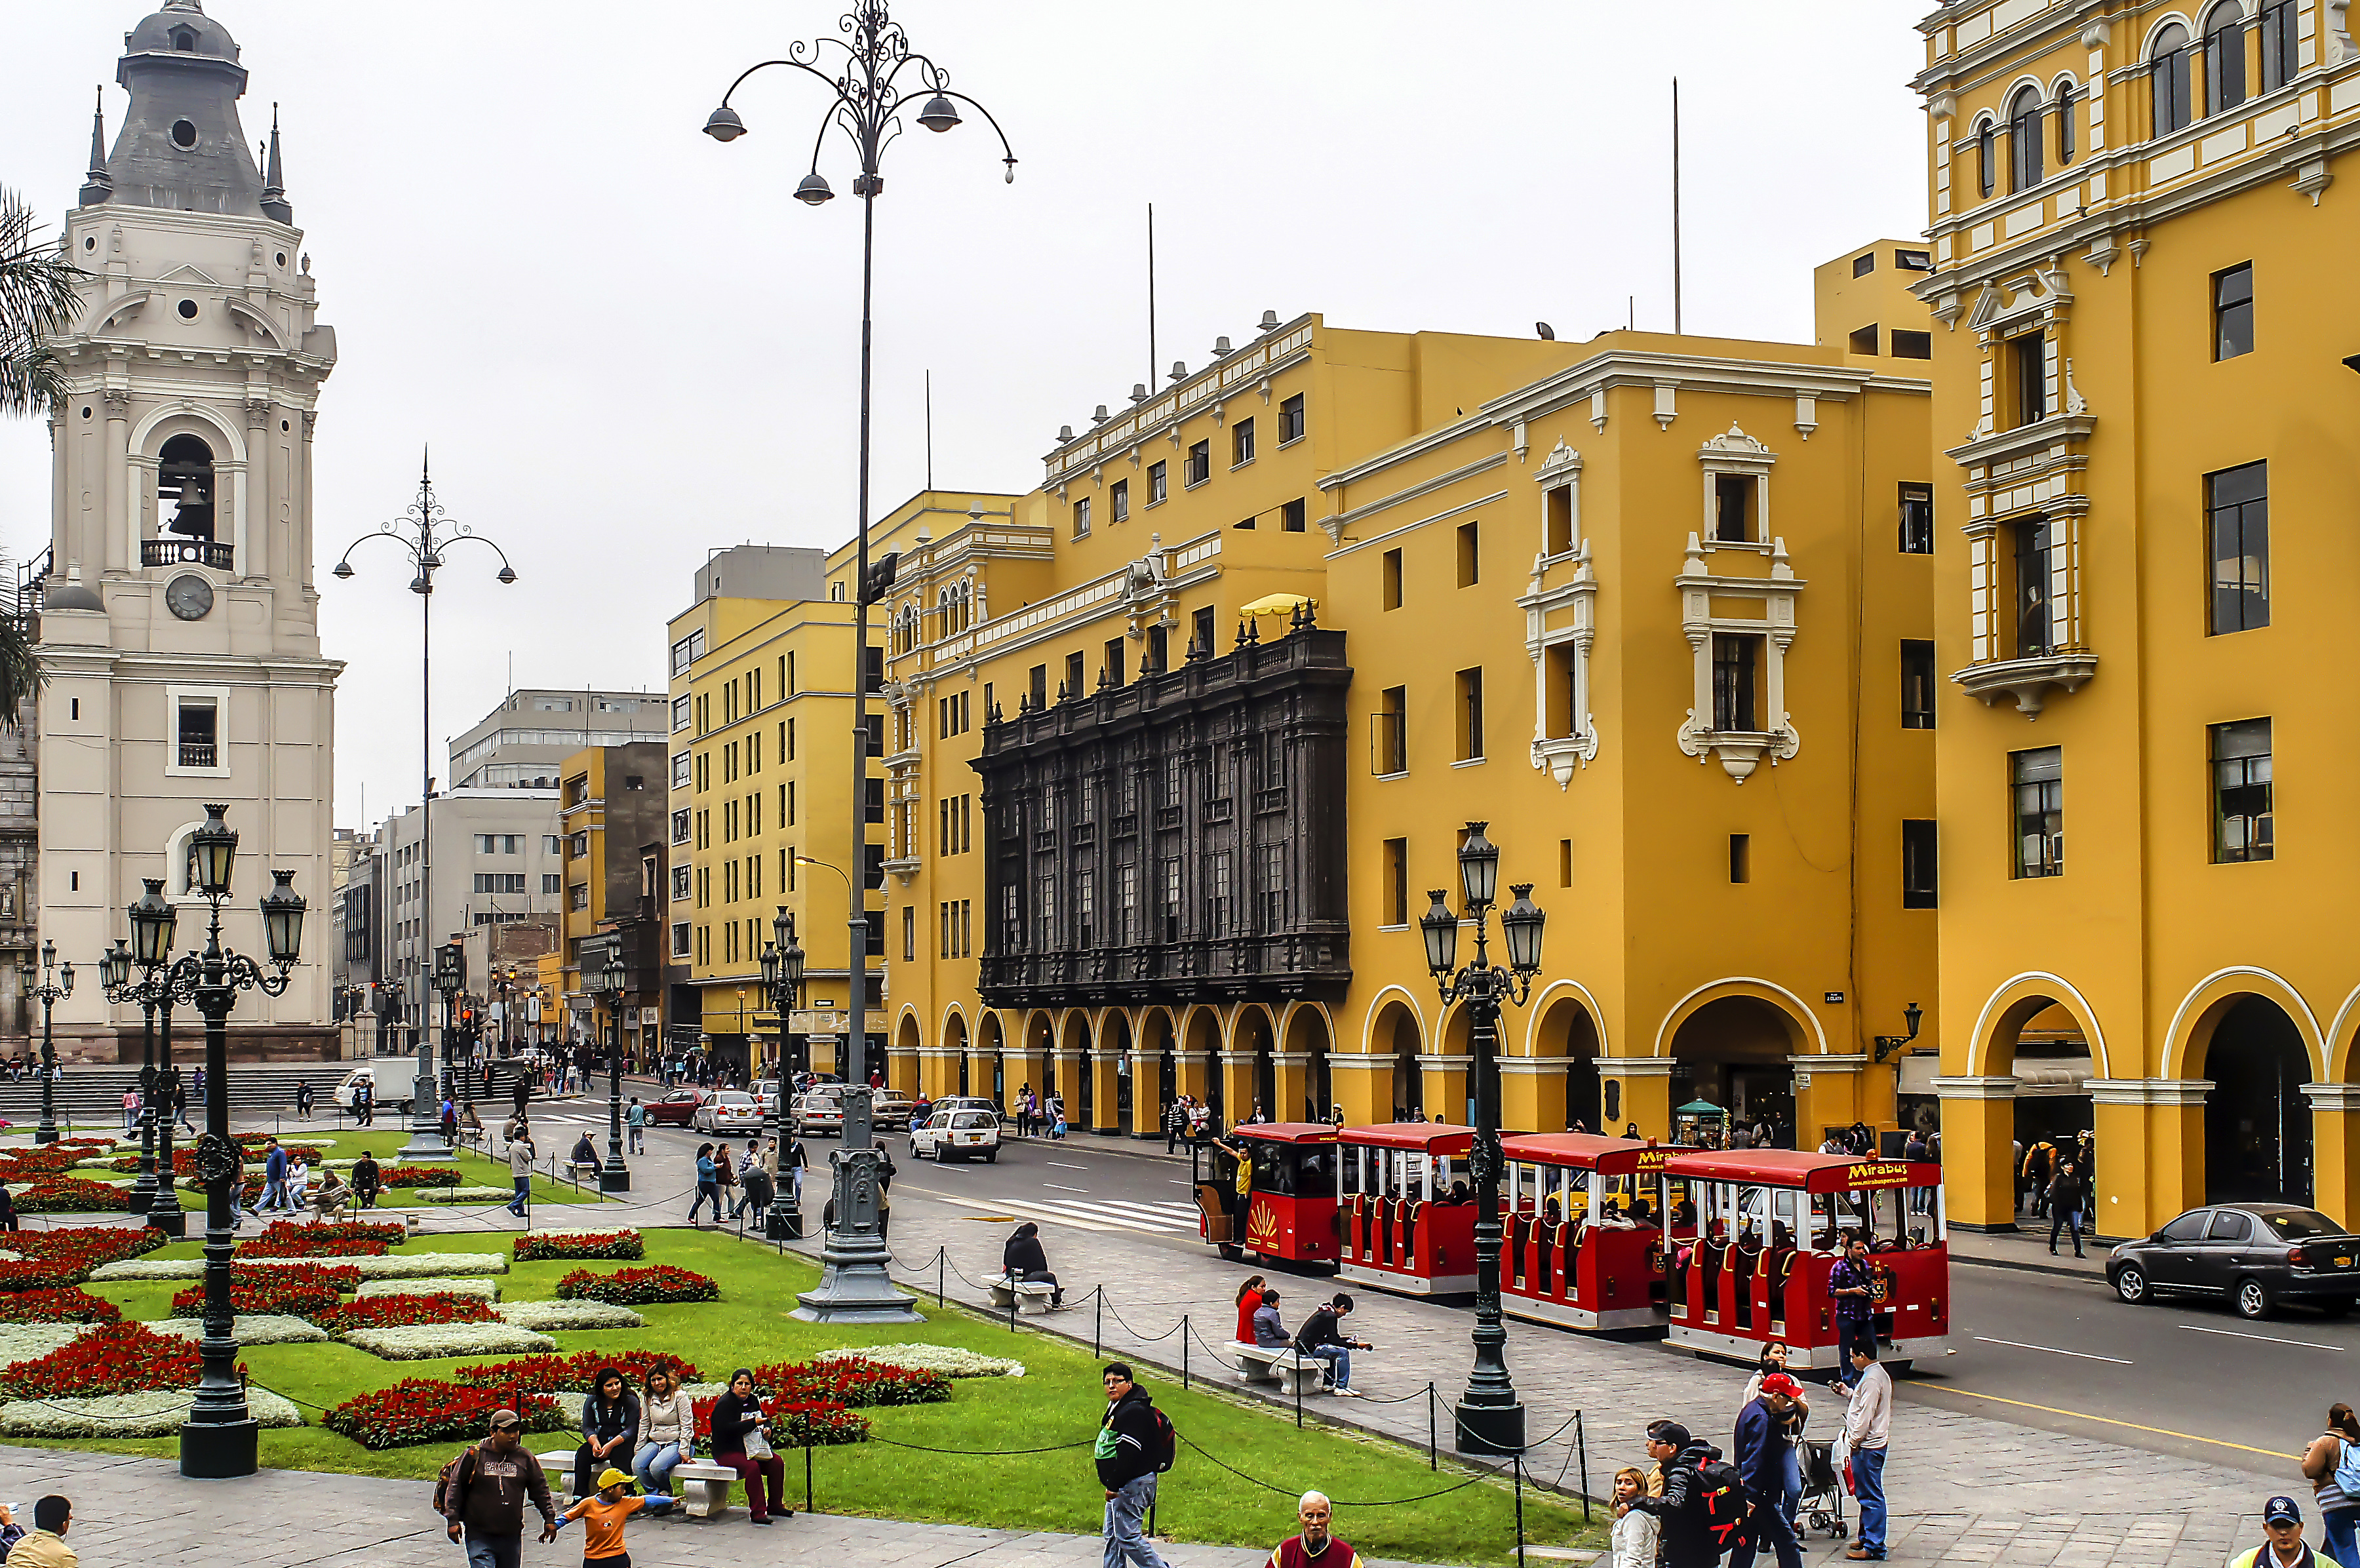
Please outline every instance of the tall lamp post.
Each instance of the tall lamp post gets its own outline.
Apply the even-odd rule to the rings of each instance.
[[[905,30],[889,18],[887,0],[858,0],[838,23],[842,37],[792,43],[786,58],[759,62],[737,77],[703,129],[726,145],[748,130],[728,101],[744,80],[774,64],[797,70],[824,84],[830,98],[814,148],[812,167],[794,191],[796,199],[816,208],[835,196],[816,162],[831,127],[844,132],[859,162],[852,191],[863,202],[862,292],[856,581],[851,594],[856,645],[849,843],[857,858],[867,842],[869,606],[872,595],[869,553],[874,228],[875,201],[884,189],[880,165],[883,150],[902,128],[901,113],[913,105],[915,124],[939,134],[961,125],[960,103],[982,114],[1002,141],[1006,179],[1012,182],[1017,159],[995,117],[976,100],[950,89],[948,72],[911,47]],[[868,927],[865,891],[857,883],[849,887],[849,1047],[842,1147],[834,1153],[836,1222],[823,1250],[823,1277],[818,1290],[803,1294],[797,1316],[812,1321],[917,1321],[906,1297],[891,1290],[885,1269],[886,1250],[878,1231],[879,1200],[869,1096],[864,1071]]]
[[[422,459],[419,494],[400,517],[353,540],[331,573],[340,580],[355,577],[352,552],[375,539],[391,539],[414,565],[410,591],[420,596],[421,617],[421,799],[419,936],[413,941],[419,984],[403,987],[414,999],[419,1029],[417,1071],[411,1096],[410,1138],[399,1153],[404,1160],[446,1159],[453,1152],[442,1138],[424,953],[433,931],[432,872],[434,854],[431,834],[431,807],[433,792],[431,706],[431,628],[434,572],[443,565],[445,551],[458,542],[481,542],[501,558],[497,582],[511,585],[518,578],[500,546],[464,524],[453,522],[436,498],[427,463]]]
[[[1459,919],[1448,909],[1446,890],[1433,889],[1431,909],[1419,920],[1430,966],[1445,1007],[1462,1000],[1468,1006],[1474,1074],[1474,1133],[1470,1160],[1479,1203],[1474,1230],[1477,1268],[1476,1320],[1471,1334],[1475,1363],[1456,1410],[1456,1445],[1462,1454],[1495,1454],[1520,1453],[1524,1449],[1524,1412],[1504,1362],[1505,1332],[1500,1294],[1501,1208],[1500,1080],[1497,1055],[1499,1020],[1503,1002],[1524,1007],[1539,967],[1545,914],[1529,898],[1533,884],[1513,885],[1514,905],[1500,918],[1510,963],[1503,968],[1488,961],[1488,920],[1496,898],[1499,850],[1485,835],[1486,822],[1471,822],[1458,855],[1466,915],[1476,926],[1474,960],[1462,970],[1456,966]]]
[[[155,1163],[146,1225],[177,1239],[185,1236],[186,1216],[179,1198],[174,1142],[180,1081],[171,1055],[171,1009],[176,996],[165,969],[174,910],[163,895],[164,879],[145,878],[143,895],[128,910],[132,937],[127,959],[141,972],[139,980],[122,984],[120,1000],[137,1000],[143,1008],[145,1036],[155,1044],[158,1065],[152,1079],[151,1107],[146,1118],[155,1130]],[[165,945],[155,946],[152,939],[160,931]],[[143,1170],[147,1164],[143,1133]]]
[[[621,1092],[622,1072],[622,1008],[628,986],[628,973],[617,937],[616,946],[608,949],[607,964],[598,973],[598,991],[606,999],[609,1018],[609,1126],[606,1158],[598,1176],[601,1192],[629,1192],[631,1176],[625,1163]]]
[[[230,1274],[242,1157],[230,1135],[225,1021],[239,991],[252,989],[274,997],[286,992],[300,953],[306,903],[292,888],[293,871],[273,870],[274,887],[260,901],[269,969],[222,945],[222,905],[228,898],[239,834],[225,824],[224,805],[208,804],[206,821],[189,838],[193,885],[210,908],[204,951],[170,960],[178,913],[155,887],[131,909],[133,959],[151,970],[151,984],[191,998],[205,1018],[205,1131],[198,1140],[197,1163],[207,1193],[201,1379],[181,1433],[181,1474],[195,1478],[250,1475],[257,1469],[258,1424],[250,1417],[238,1371]]]
[[[74,979],[72,964],[69,961],[58,969],[54,942],[45,940],[40,949],[41,984],[35,985],[29,968],[22,971],[24,997],[28,1002],[38,999],[42,1012],[41,1113],[35,1135],[37,1146],[58,1142],[60,1137],[54,1115],[54,1084],[56,1071],[52,1029],[53,1004],[71,996]]]
[[[156,1078],[154,1062],[155,1026],[154,1006],[133,982],[134,958],[124,939],[118,938],[101,962],[103,991],[109,1003],[140,1002],[143,1006],[143,1046],[139,1084],[139,1108],[137,1121],[139,1141],[138,1171],[128,1199],[127,1212],[145,1216],[152,1208],[157,1184],[154,1117]]]
[[[764,987],[776,1020],[779,1043],[774,1072],[775,1087],[765,1113],[766,1161],[772,1181],[773,1200],[768,1214],[766,1240],[782,1240],[803,1234],[798,1194],[781,1189],[779,1162],[781,1111],[790,1091],[788,1076],[792,1064],[788,1046],[788,1029],[800,996],[806,955],[795,939],[792,915],[785,905],[779,905],[773,924],[774,941],[765,946],[760,961]],[[794,1198],[794,1225],[790,1228],[784,1198]]]

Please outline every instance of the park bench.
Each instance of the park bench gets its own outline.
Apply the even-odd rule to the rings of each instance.
[[[1020,1281],[1004,1275],[991,1281],[989,1288],[993,1306],[1003,1312],[1015,1306],[1022,1311],[1043,1314],[1051,1310],[1050,1304],[1055,1296],[1056,1287],[1045,1281]]]
[[[741,1477],[734,1468],[707,1459],[691,1458],[684,1460],[672,1471],[672,1477],[679,1486],[682,1513],[692,1519],[707,1519],[727,1511],[729,1485]]]
[[[1223,1347],[1243,1383],[1273,1385],[1290,1394],[1320,1392],[1325,1378],[1325,1364],[1317,1358],[1297,1354],[1289,1346],[1263,1346],[1231,1341]]]
[[[542,1452],[537,1455],[552,1496],[565,1504],[576,1499],[572,1490],[576,1451],[574,1447]]]

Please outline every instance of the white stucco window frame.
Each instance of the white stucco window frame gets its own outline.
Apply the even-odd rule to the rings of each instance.
[[[1599,741],[1591,707],[1590,657],[1596,637],[1596,599],[1599,587],[1588,542],[1582,532],[1579,489],[1582,457],[1561,439],[1533,476],[1539,497],[1539,547],[1533,562],[1527,592],[1516,601],[1526,614],[1526,651],[1534,665],[1535,705],[1530,762],[1566,789],[1576,771],[1596,759]],[[1570,735],[1550,736],[1548,723],[1553,691],[1549,650],[1570,645],[1568,676],[1573,690],[1563,694],[1572,719]],[[1549,497],[1558,490],[1568,491],[1568,549],[1552,555],[1547,551]]]
[[[229,779],[232,771],[227,762],[230,742],[230,687],[224,685],[172,685],[165,687],[167,708],[165,775],[170,777]],[[184,706],[209,705],[214,713],[216,767],[183,767],[180,759],[180,715]]]
[[[1693,532],[1688,541],[1684,570],[1675,582],[1682,596],[1682,630],[1692,647],[1694,702],[1677,732],[1679,750],[1702,763],[1717,757],[1733,782],[1742,785],[1765,757],[1774,766],[1798,754],[1800,736],[1785,708],[1784,658],[1797,631],[1796,603],[1807,583],[1794,575],[1783,539],[1774,537],[1767,547],[1770,570],[1767,577],[1719,574],[1708,559],[1729,544],[1710,548]],[[1726,733],[1713,728],[1712,639],[1715,633],[1756,636],[1764,638],[1764,730]],[[1713,615],[1713,600],[1760,600],[1765,609],[1760,618]]]
[[[1700,537],[1714,550],[1751,550],[1765,555],[1772,551],[1770,471],[1777,460],[1775,453],[1733,423],[1728,431],[1710,438],[1699,450],[1701,507]],[[1754,483],[1754,512],[1751,538],[1742,541],[1716,539],[1718,517],[1718,479],[1724,474],[1746,477]]]

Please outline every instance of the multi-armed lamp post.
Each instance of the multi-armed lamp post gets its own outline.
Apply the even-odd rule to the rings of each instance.
[[[1012,182],[1016,158],[995,119],[975,100],[950,88],[947,71],[912,48],[904,29],[890,19],[886,0],[859,0],[838,24],[843,37],[792,43],[786,58],[761,61],[739,74],[703,129],[718,142],[733,142],[748,129],[728,100],[748,77],[771,65],[788,66],[817,80],[830,94],[809,171],[794,191],[796,199],[816,208],[836,194],[816,164],[831,127],[846,133],[859,163],[852,191],[864,205],[856,581],[849,597],[856,633],[849,843],[858,865],[867,841],[869,611],[871,594],[869,543],[874,225],[876,198],[883,192],[880,155],[902,128],[901,114],[914,107],[914,123],[934,133],[948,132],[961,124],[960,103],[984,114],[1002,141],[1007,179]],[[878,1151],[873,1144],[870,1101],[865,1069],[868,928],[864,877],[851,882],[847,969],[850,1012],[842,1148],[836,1152],[836,1221],[823,1251],[824,1274],[818,1290],[804,1294],[797,1316],[813,1321],[916,1321],[906,1298],[890,1289],[879,1223]]]
[[[141,968],[162,1006],[178,997],[193,1001],[205,1023],[205,1131],[198,1140],[196,1162],[207,1193],[201,1377],[181,1437],[181,1474],[201,1479],[254,1475],[257,1467],[258,1425],[250,1416],[238,1370],[230,1272],[243,1160],[230,1131],[225,1022],[239,991],[252,989],[274,997],[286,992],[299,957],[306,903],[292,888],[293,871],[273,870],[274,887],[259,900],[269,968],[222,944],[222,906],[228,899],[239,834],[225,824],[224,805],[209,804],[205,822],[189,838],[192,886],[210,909],[203,952],[171,959],[178,913],[151,881],[146,896],[130,907],[131,961]]]
[[[73,967],[70,960],[58,969],[54,942],[44,941],[40,949],[41,984],[35,985],[29,967],[22,971],[24,999],[40,1001],[42,1020],[42,1051],[40,1068],[41,1113],[34,1138],[38,1145],[54,1144],[61,1138],[54,1116],[54,1085],[57,1073],[52,1034],[52,1012],[55,1002],[71,996],[74,981]]]
[[[802,1236],[803,1228],[798,1202],[791,1231],[785,1199],[795,1195],[780,1185],[781,1118],[791,1091],[790,1073],[794,1070],[788,1044],[792,1015],[799,1004],[806,955],[795,939],[792,914],[781,904],[773,920],[774,941],[765,945],[760,960],[764,988],[776,1021],[779,1044],[771,1073],[775,1086],[764,1112],[766,1162],[772,1181],[773,1200],[768,1214],[766,1238],[776,1241]]]
[[[598,1177],[601,1192],[622,1192],[630,1191],[630,1175],[625,1160],[621,1086],[623,1049],[622,1012],[628,984],[628,971],[618,940],[616,946],[609,949],[606,966],[598,972],[597,989],[606,1001],[609,1021],[609,1128],[606,1157]]]
[[[1504,969],[1488,959],[1488,919],[1495,904],[1500,851],[1485,835],[1486,822],[1471,822],[1458,855],[1466,915],[1476,926],[1474,961],[1462,970],[1456,967],[1459,919],[1448,909],[1446,890],[1432,890],[1432,906],[1419,922],[1444,1006],[1462,1001],[1468,1006],[1473,1073],[1474,1127],[1470,1161],[1479,1207],[1474,1229],[1477,1267],[1476,1322],[1472,1333],[1475,1366],[1456,1410],[1457,1446],[1463,1453],[1501,1455],[1524,1449],[1524,1412],[1503,1359],[1506,1338],[1501,1306],[1500,1263],[1502,1236],[1500,1199],[1502,1157],[1500,1138],[1499,1022],[1503,1003],[1524,1007],[1539,967],[1545,914],[1529,898],[1533,884],[1513,885],[1514,905],[1499,918],[1510,962]]]

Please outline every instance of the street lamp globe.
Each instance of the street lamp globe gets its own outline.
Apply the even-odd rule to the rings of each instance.
[[[737,112],[726,103],[715,109],[703,128],[705,134],[720,142],[727,144],[747,134],[748,128]]]
[[[74,985],[74,974],[72,963],[69,960],[61,965],[60,973],[60,995],[64,997],[71,997]]]
[[[109,991],[118,990],[128,984],[133,965],[132,956],[124,938],[117,938],[113,947],[102,958],[102,984]]]
[[[1448,975],[1455,967],[1459,921],[1447,906],[1445,889],[1435,889],[1430,891],[1431,908],[1418,921],[1426,950],[1430,972],[1437,976]]]
[[[332,571],[332,575],[339,579],[352,579],[355,574],[355,570],[345,561],[340,561]]]
[[[512,584],[519,579],[511,567],[504,564],[500,572],[496,574],[496,581],[505,584]]]
[[[1486,837],[1487,822],[1469,822],[1466,838],[1459,848],[1458,856],[1466,901],[1471,909],[1488,909],[1495,903],[1499,855],[1498,848]]]
[[[1540,968],[1542,942],[1546,915],[1529,898],[1533,884],[1521,884],[1511,887],[1516,901],[1502,917],[1502,932],[1512,970],[1521,978],[1535,975]]]
[[[164,881],[160,878],[143,878],[145,893],[128,908],[128,916],[132,930],[132,958],[142,968],[153,968],[168,961],[173,945],[177,916],[174,906],[163,897]]]
[[[947,96],[937,93],[925,103],[917,116],[917,123],[933,132],[941,133],[949,131],[962,123],[955,104]]]
[[[766,993],[775,994],[778,983],[780,962],[778,949],[775,943],[766,943],[763,948],[760,962],[763,987]]]
[[[833,199],[834,193],[828,182],[823,175],[815,170],[807,175],[799,184],[793,194],[796,200],[815,207]]]
[[[779,905],[773,922],[773,942],[781,953],[794,942],[794,920],[787,906]]]
[[[783,982],[792,993],[800,987],[804,976],[805,953],[791,935],[789,944],[781,954],[781,969]]]
[[[291,887],[295,871],[273,869],[274,887],[259,902],[264,920],[267,948],[270,961],[283,969],[295,964],[300,954],[302,927],[308,903]]]
[[[191,834],[189,845],[191,864],[191,879],[201,895],[208,898],[224,898],[230,892],[235,855],[239,840],[238,833],[228,827],[224,817],[227,807],[222,804],[206,804],[207,820]]]

